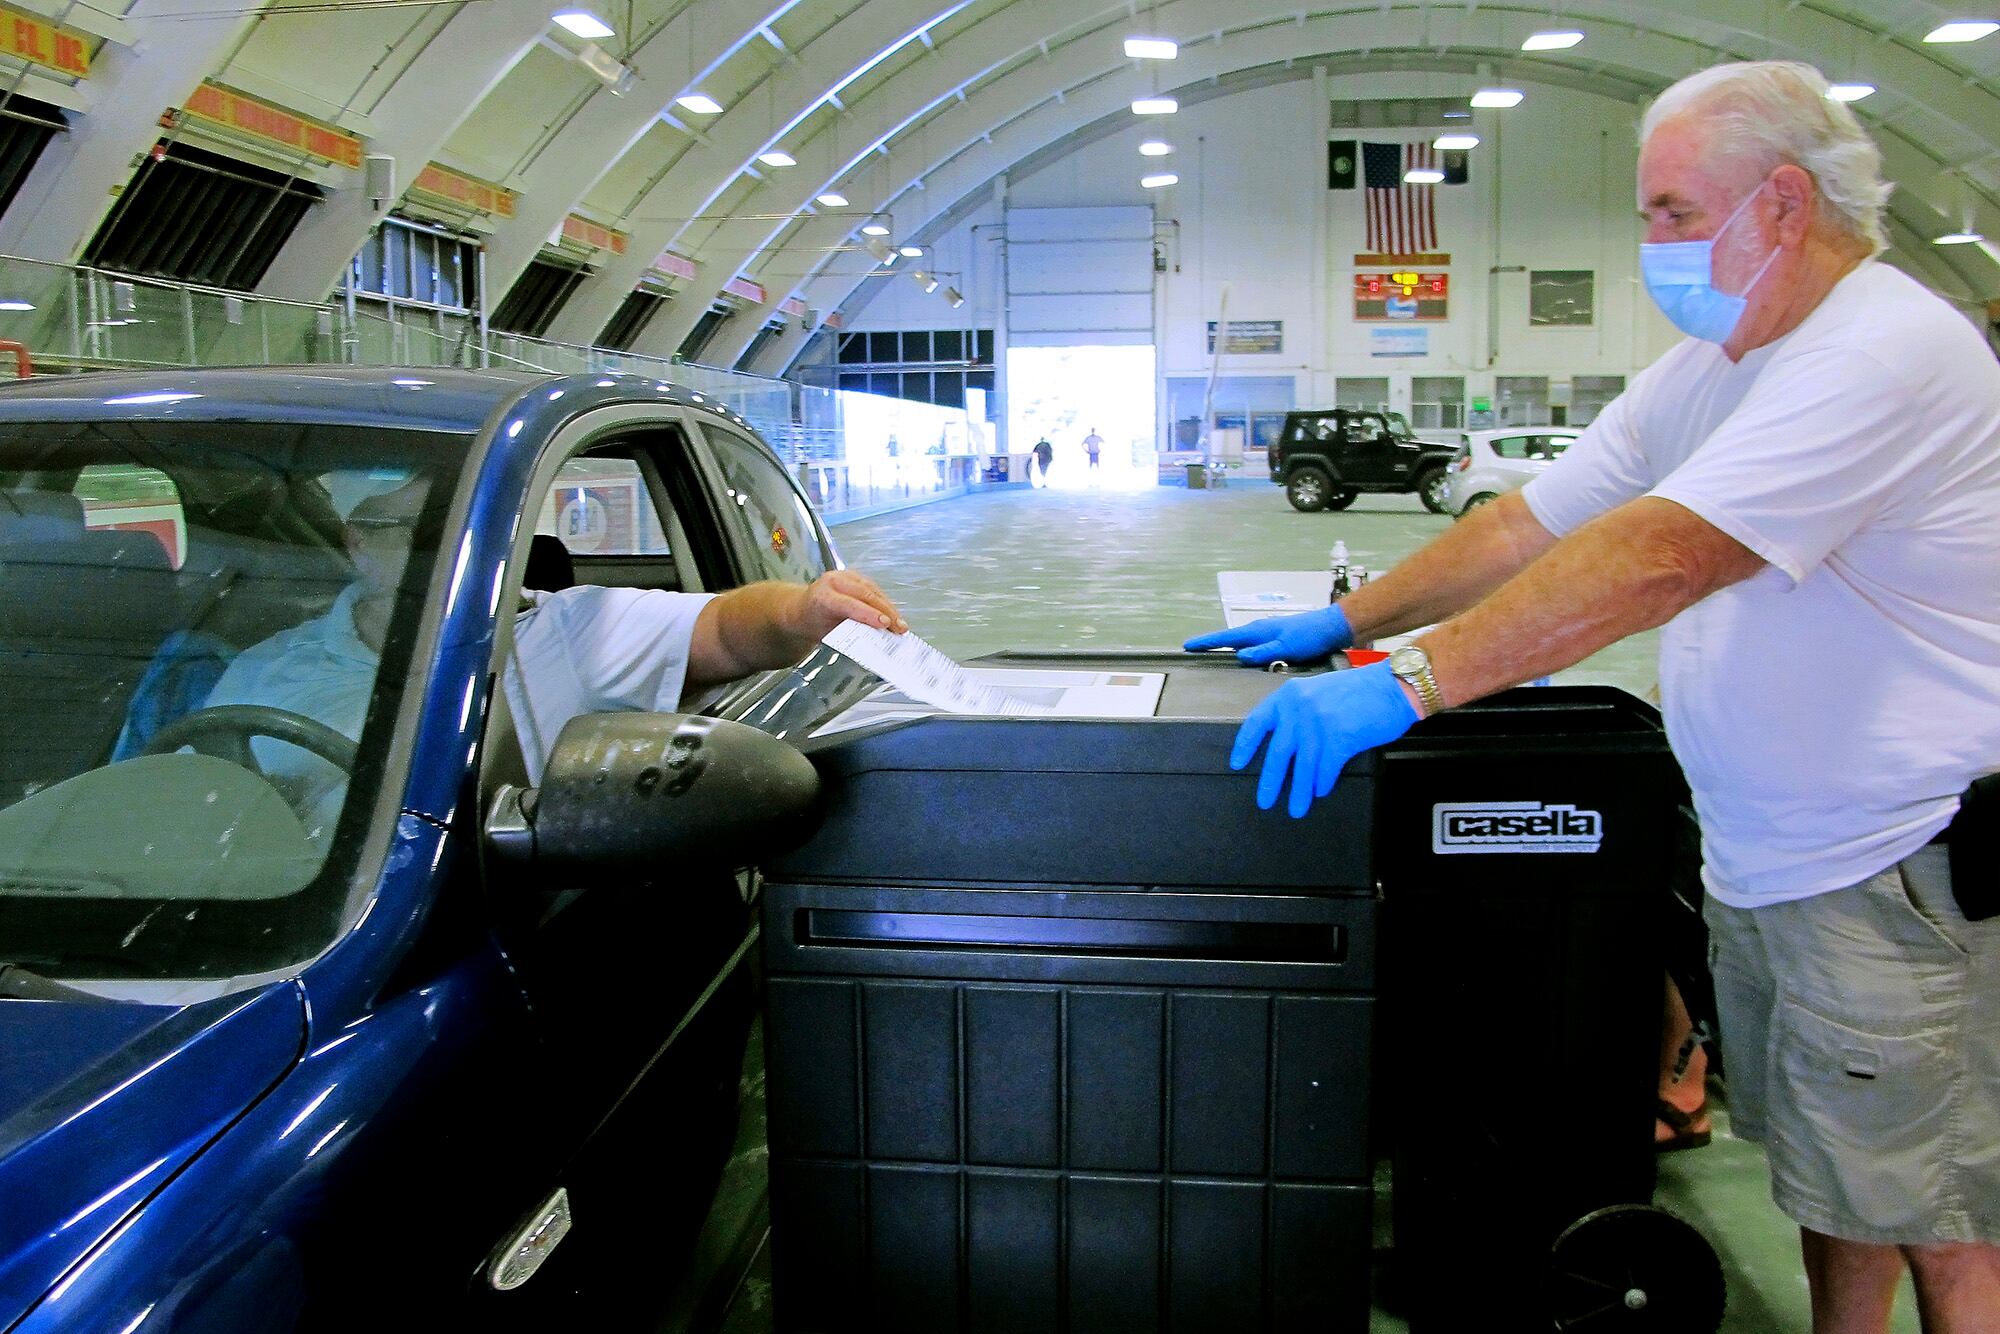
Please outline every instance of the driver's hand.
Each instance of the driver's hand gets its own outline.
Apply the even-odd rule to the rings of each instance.
[[[908,626],[893,603],[874,581],[855,570],[844,569],[827,572],[807,587],[805,600],[799,612],[801,633],[815,642],[848,619],[899,634],[907,631]]]

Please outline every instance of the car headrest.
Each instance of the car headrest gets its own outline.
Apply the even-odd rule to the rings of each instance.
[[[536,533],[531,540],[522,582],[524,588],[546,592],[560,591],[575,585],[575,571],[571,554],[559,538],[550,534]]]
[[[0,491],[0,543],[32,543],[68,541],[81,537],[85,527],[85,511],[80,499],[71,493],[19,490]]]

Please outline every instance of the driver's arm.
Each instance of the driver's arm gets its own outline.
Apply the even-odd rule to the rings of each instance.
[[[709,601],[696,618],[690,645],[685,689],[690,692],[765,670],[787,667],[806,655],[825,634],[848,619],[900,633],[908,628],[892,602],[872,580],[852,569],[827,573],[809,585],[765,581],[734,589]]]

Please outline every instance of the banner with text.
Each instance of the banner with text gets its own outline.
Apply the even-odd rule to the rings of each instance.
[[[80,78],[89,75],[89,46],[84,36],[60,28],[43,20],[16,11],[0,9],[0,52],[39,65]]]
[[[334,127],[213,83],[204,82],[184,106],[187,113],[253,139],[302,152],[323,161],[350,168],[361,167],[363,140]]]

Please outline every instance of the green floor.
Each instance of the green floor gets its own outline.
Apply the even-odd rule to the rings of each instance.
[[[934,504],[835,529],[844,559],[881,582],[920,634],[959,658],[1010,647],[1118,648],[1164,646],[1221,623],[1214,576],[1219,569],[1321,569],[1332,540],[1345,540],[1354,561],[1383,570],[1449,525],[1408,497],[1365,497],[1344,513],[1303,515],[1290,510],[1277,487],[1252,479],[1215,492],[1165,488],[1133,493],[1009,491]],[[1663,1158],[1657,1202],[1698,1226],[1722,1254],[1729,1290],[1728,1334],[1780,1334],[1809,1328],[1806,1287],[1798,1258],[1796,1232],[1771,1204],[1762,1152],[1730,1137],[1717,1090],[1716,1140],[1710,1147]],[[1646,635],[1598,654],[1558,680],[1611,683],[1643,695],[1655,685],[1653,637]],[[763,1168],[760,1047],[745,1085],[754,1106],[732,1175],[735,1225],[758,1216],[743,1200],[761,1199]],[[762,1334],[770,1329],[768,1249],[760,1251],[723,1327],[729,1334]],[[1915,1334],[1918,1326],[1907,1288],[1892,1324],[1897,1334]],[[1551,1136],[1562,1135],[1563,1109],[1528,1105],[1522,1114],[1543,1116]],[[1370,1325],[1377,1334],[1406,1328],[1396,1317],[1379,1311]]]

